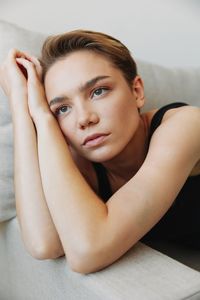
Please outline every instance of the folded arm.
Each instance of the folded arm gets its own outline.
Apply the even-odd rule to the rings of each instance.
[[[157,131],[152,139],[150,150],[143,165],[136,175],[113,195],[106,204],[93,192],[74,164],[59,127],[56,121],[52,116],[43,114],[36,122],[36,126],[38,134],[39,158],[43,185],[45,194],[51,214],[57,229],[69,262],[75,271],[86,273],[98,270],[114,262],[136,243],[142,236],[152,228],[167,211],[173,202],[200,155],[200,144],[199,139],[200,125],[199,110],[189,108],[172,119],[165,122]]]
[[[15,49],[11,49],[4,63],[0,67],[0,84],[8,98],[12,115],[14,139],[14,175],[15,195],[17,214],[24,243],[27,249],[31,255],[39,259],[51,258],[55,258],[64,254],[64,252],[56,229],[51,217],[45,198],[42,185],[38,159],[37,140],[35,127],[29,112],[27,94],[27,81],[25,76],[26,72],[17,65],[16,59],[22,57],[30,59],[35,59]]]
[[[15,194],[17,215],[19,222],[24,243],[27,249],[32,256],[40,259],[55,258],[64,254],[60,240],[56,229],[51,217],[45,198],[42,185],[38,159],[37,142],[35,128],[30,116],[23,111],[16,113],[13,120],[14,138],[14,176]]]
[[[199,139],[200,127],[200,113],[198,108],[186,107],[159,126],[152,138],[148,154],[144,163],[136,175],[115,193],[106,204],[95,194],[81,174],[73,160],[63,135],[56,120],[47,108],[47,104],[40,84],[34,74],[34,69],[32,65],[24,62],[30,75],[29,88],[30,101],[29,108],[37,130],[39,163],[44,193],[51,215],[64,249],[67,259],[73,270],[83,273],[94,272],[114,262],[136,243],[142,236],[154,226],[170,207],[192,169],[200,157],[200,143]]]

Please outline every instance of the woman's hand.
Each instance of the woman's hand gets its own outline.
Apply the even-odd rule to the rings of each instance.
[[[27,103],[27,73],[25,69],[20,65],[17,63],[17,59],[22,57],[25,58],[26,54],[16,49],[11,49],[8,54],[7,57],[0,67],[0,85],[8,98],[10,103],[11,109],[11,111],[13,111],[17,108],[22,106],[26,107],[26,110],[28,108]]]
[[[46,98],[46,97],[43,85],[41,81],[42,73],[42,68],[39,61],[36,57],[32,56],[29,56],[27,60],[27,58],[19,57],[21,58],[16,58],[17,63],[25,69],[27,73],[27,84],[28,102],[29,112],[34,122],[35,122],[41,111],[42,113],[46,112],[51,114]]]

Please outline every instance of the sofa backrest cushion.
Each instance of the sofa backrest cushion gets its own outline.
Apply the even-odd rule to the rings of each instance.
[[[4,94],[0,87],[0,222],[10,219],[16,215],[15,206],[14,195],[13,172],[13,137],[11,117],[7,98]],[[0,65],[7,55],[9,49],[14,48],[21,49],[22,51],[26,51],[38,56],[40,52],[41,46],[45,38],[42,34],[29,31],[12,24],[0,20]]]

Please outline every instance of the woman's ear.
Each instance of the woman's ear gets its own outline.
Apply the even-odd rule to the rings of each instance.
[[[133,83],[133,91],[135,96],[136,104],[138,109],[142,108],[145,102],[144,90],[144,86],[142,78],[138,75],[134,78]]]

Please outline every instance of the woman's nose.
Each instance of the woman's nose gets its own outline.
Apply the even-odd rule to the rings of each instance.
[[[77,119],[78,127],[82,129],[83,129],[90,125],[95,124],[99,122],[99,118],[97,112],[96,112],[90,107],[86,105],[83,108],[83,106],[78,108],[77,113]]]

